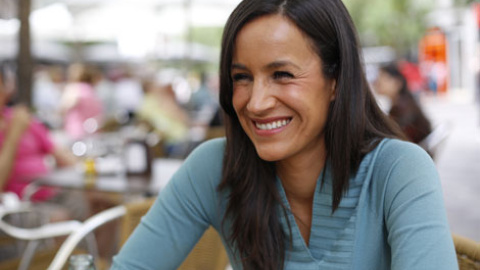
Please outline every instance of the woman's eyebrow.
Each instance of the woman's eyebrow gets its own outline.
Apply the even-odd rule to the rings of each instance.
[[[279,61],[275,61],[271,63],[269,63],[266,67],[266,69],[274,69],[283,67],[288,66],[292,66],[297,69],[300,69],[300,67],[292,62],[287,60],[281,60]]]
[[[266,65],[264,69],[269,70],[283,67],[287,66],[291,66],[297,69],[300,69],[300,67],[292,62],[287,60],[283,60],[279,61],[275,61],[270,63]],[[244,70],[248,70],[248,69],[245,65],[238,63],[233,63],[231,67],[231,69],[237,69]]]
[[[237,69],[244,70],[248,70],[248,69],[245,65],[237,63],[233,63],[231,67],[231,69]]]

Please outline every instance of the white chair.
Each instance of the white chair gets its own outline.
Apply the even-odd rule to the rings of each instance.
[[[435,161],[437,159],[440,152],[443,148],[447,139],[450,135],[452,131],[452,125],[449,123],[441,123],[433,128],[432,132],[424,139],[420,142],[418,144],[428,152],[432,157]]]
[[[125,205],[121,205],[103,211],[85,220],[81,227],[80,227],[66,239],[55,256],[52,262],[48,268],[48,270],[61,270],[65,264],[67,260],[73,251],[77,246],[86,236],[91,235],[93,231],[104,224],[121,217],[127,212]],[[98,256],[94,256],[94,260],[95,258]]]
[[[13,217],[16,215],[25,214],[27,215],[34,214],[36,210],[31,202],[27,201],[22,201],[13,193],[2,193],[0,196],[1,201],[0,206],[0,231],[16,241],[26,241],[26,247],[22,250],[20,262],[18,269],[21,270],[25,270],[29,268],[32,259],[39,245],[42,241],[51,240],[56,237],[68,235],[80,228],[82,224],[80,221],[72,220],[50,223],[47,222],[39,226],[31,228],[26,228],[20,225],[23,224],[11,224],[7,219],[7,217]],[[95,254],[97,253],[96,242],[92,233],[86,238],[87,244],[87,248],[91,253]]]

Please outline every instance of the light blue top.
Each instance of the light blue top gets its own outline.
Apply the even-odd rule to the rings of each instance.
[[[293,248],[287,251],[285,269],[305,270],[312,269],[356,269],[375,270],[380,269],[423,270],[427,269],[444,270],[458,269],[455,252],[446,217],[439,178],[432,160],[422,149],[413,144],[397,140],[384,139],[375,149],[364,157],[357,173],[351,178],[347,194],[343,198],[338,209],[331,215],[331,194],[332,190],[330,169],[327,167],[324,187],[318,180],[314,199],[312,225],[309,246],[305,244],[292,214],[288,212],[288,218],[292,227]],[[221,176],[225,139],[217,139],[203,144],[195,150],[161,193],[153,206],[114,260],[113,269],[176,269],[181,263],[210,224],[219,232],[225,245],[225,237],[220,229],[227,201],[227,192],[216,192]],[[242,269],[237,256],[227,248],[233,269]],[[282,186],[277,178],[278,186],[285,205],[289,206]],[[286,220],[283,216],[280,221],[288,236]]]

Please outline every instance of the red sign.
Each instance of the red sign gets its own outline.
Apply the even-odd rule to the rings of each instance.
[[[477,24],[478,28],[480,28],[480,3],[475,3],[473,6],[475,12]]]

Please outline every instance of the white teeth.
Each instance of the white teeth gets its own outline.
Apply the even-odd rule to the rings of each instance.
[[[287,125],[290,121],[291,120],[278,120],[280,121],[276,121],[269,123],[265,124],[255,123],[256,127],[261,130],[270,130],[279,128]]]

